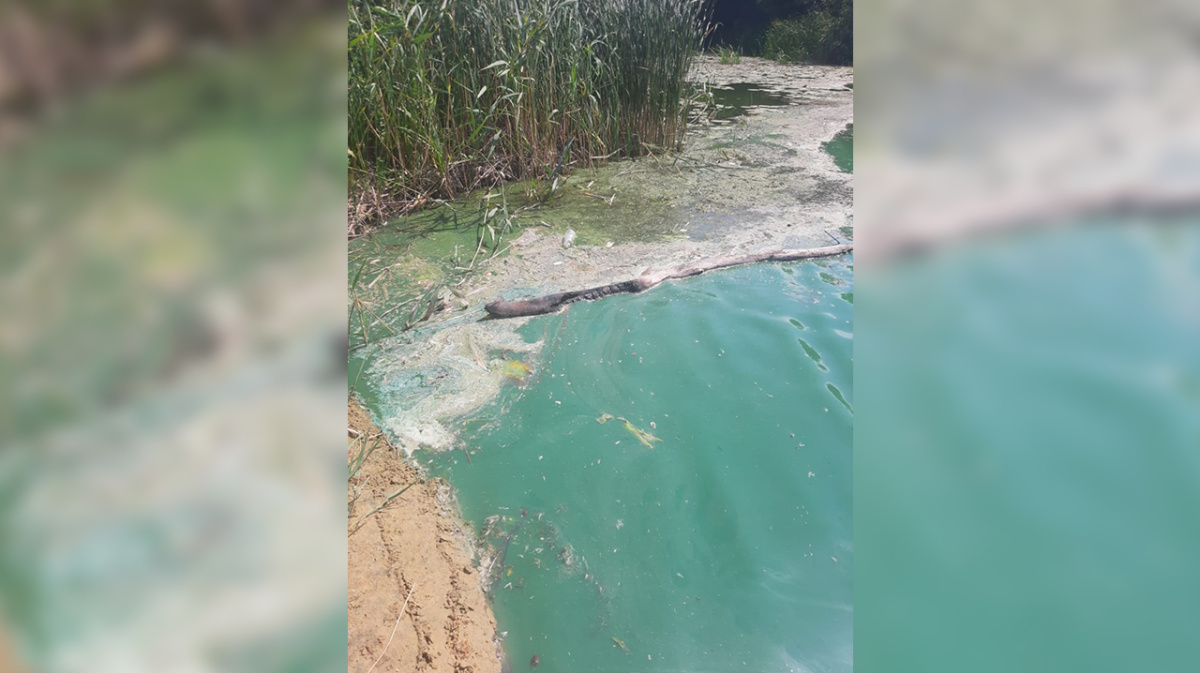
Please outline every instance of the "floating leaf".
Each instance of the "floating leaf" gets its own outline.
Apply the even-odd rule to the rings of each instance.
[[[653,442],[660,442],[663,441],[650,433],[634,426],[626,418],[619,417],[624,423],[627,430],[629,430],[642,444],[651,449],[653,448]]]

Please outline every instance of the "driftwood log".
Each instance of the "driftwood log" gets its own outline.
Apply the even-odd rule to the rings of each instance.
[[[497,299],[485,305],[485,309],[491,317],[504,318],[539,315],[554,312],[571,303],[582,300],[589,301],[620,293],[638,293],[654,287],[666,280],[697,275],[710,270],[765,261],[788,261],[840,255],[849,252],[853,249],[852,243],[809,249],[782,249],[742,255],[733,255],[704,259],[659,270],[647,270],[634,279],[583,290],[557,293],[531,299],[512,301]]]

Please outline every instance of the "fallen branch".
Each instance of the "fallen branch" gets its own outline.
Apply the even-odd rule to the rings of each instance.
[[[790,261],[840,255],[854,250],[852,243],[809,249],[782,249],[742,255],[731,255],[705,259],[657,271],[647,270],[635,279],[584,290],[558,293],[532,299],[515,301],[495,300],[484,306],[490,317],[504,318],[539,315],[554,312],[571,303],[582,300],[591,301],[615,294],[641,292],[654,287],[666,280],[698,275],[707,271],[739,265],[769,261]]]

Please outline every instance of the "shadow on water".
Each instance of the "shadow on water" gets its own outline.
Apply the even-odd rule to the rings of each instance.
[[[749,108],[764,106],[785,106],[791,104],[789,97],[780,92],[768,90],[756,83],[736,83],[723,87],[712,88],[713,101],[717,108],[714,120],[726,120],[746,115]]]

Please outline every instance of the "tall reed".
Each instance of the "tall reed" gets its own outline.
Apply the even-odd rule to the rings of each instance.
[[[449,198],[475,188],[512,180],[556,176],[565,165],[594,162],[613,155],[638,155],[652,148],[677,148],[686,127],[685,76],[704,35],[706,9],[702,0],[351,0],[349,7],[349,112],[348,145],[352,191],[380,190],[394,195],[401,207],[418,204],[425,198]]]

